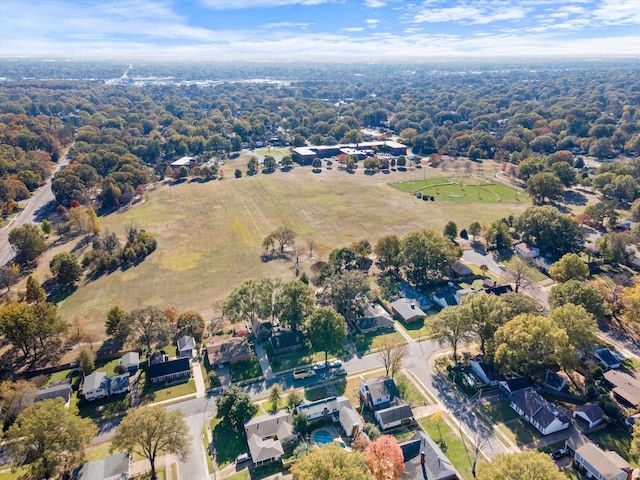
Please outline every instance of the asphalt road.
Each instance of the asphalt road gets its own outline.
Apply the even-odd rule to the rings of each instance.
[[[32,223],[40,220],[40,216],[47,210],[49,203],[54,201],[55,197],[52,191],[51,186],[53,174],[68,165],[70,159],[67,153],[55,166],[52,176],[47,179],[44,185],[34,192],[31,197],[24,202],[24,208],[4,228],[0,229],[0,265],[5,265],[13,259],[15,253],[8,241],[8,236],[10,231],[27,223]]]

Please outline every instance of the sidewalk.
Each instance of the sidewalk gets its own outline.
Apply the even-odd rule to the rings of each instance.
[[[271,365],[268,358],[266,350],[258,343],[254,344],[255,351],[261,367],[264,377],[267,382],[277,377],[276,376],[272,369]]]
[[[196,398],[203,398],[206,394],[206,387],[199,359],[198,357],[194,357],[191,361],[192,366],[193,376],[196,388]]]

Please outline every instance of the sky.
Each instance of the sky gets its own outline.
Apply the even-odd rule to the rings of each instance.
[[[365,59],[419,58],[426,59],[495,56],[640,56],[640,0],[240,0],[0,0],[0,56],[71,57],[95,58],[112,57],[202,58],[227,60],[360,58]]]

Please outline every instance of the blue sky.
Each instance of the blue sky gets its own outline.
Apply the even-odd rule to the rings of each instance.
[[[414,0],[251,0],[0,0],[0,56],[29,56],[96,57],[127,56],[228,59],[273,59],[391,58],[404,57],[439,58],[506,55],[511,56],[587,55],[591,56],[640,55],[640,0]]]

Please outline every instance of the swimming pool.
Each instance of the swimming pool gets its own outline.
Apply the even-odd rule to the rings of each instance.
[[[325,430],[318,430],[313,434],[313,438],[316,444],[325,444],[330,443],[333,441],[333,437],[329,431]]]

